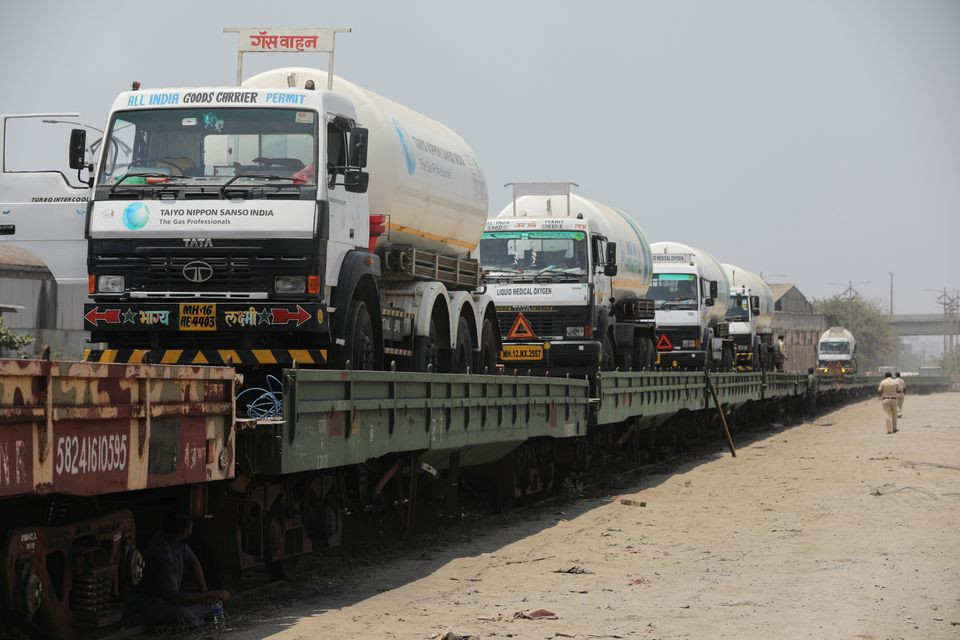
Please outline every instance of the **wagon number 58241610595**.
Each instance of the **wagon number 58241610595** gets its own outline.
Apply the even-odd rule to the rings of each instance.
[[[60,436],[57,441],[55,473],[73,475],[126,469],[128,434],[104,434],[89,436]]]

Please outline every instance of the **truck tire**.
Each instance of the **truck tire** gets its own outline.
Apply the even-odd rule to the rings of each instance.
[[[609,332],[603,342],[601,353],[600,366],[600,371],[613,371],[617,365],[615,348],[612,335]]]
[[[494,374],[497,370],[497,364],[499,356],[496,339],[491,321],[488,319],[483,322],[480,339],[480,351],[477,372],[483,374]]]
[[[452,370],[453,373],[467,373],[473,365],[473,339],[469,325],[464,317],[459,318],[456,340],[454,347]]]
[[[431,372],[436,373],[440,371],[440,366],[441,360],[437,326],[435,320],[431,319],[429,327],[429,332],[428,336],[417,336],[415,345],[413,361],[413,370],[417,372],[428,372],[428,367]]]
[[[341,367],[345,369],[349,361],[350,368],[356,370],[377,370],[378,354],[383,351],[377,346],[371,318],[366,303],[361,300],[353,299],[348,309],[346,343],[343,348]]]

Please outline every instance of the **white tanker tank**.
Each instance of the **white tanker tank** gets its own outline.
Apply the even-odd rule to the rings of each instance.
[[[722,266],[729,281],[731,294],[742,290],[744,286],[751,296],[759,296],[759,313],[755,317],[758,332],[771,330],[775,306],[775,302],[772,291],[764,280],[757,274],[730,264],[724,263]]]
[[[391,244],[404,245],[448,255],[464,255],[474,249],[482,233],[488,210],[486,181],[473,151],[460,136],[444,125],[413,110],[334,75],[332,91],[351,101],[356,108],[358,124],[369,129],[368,170],[370,176],[368,193],[370,214],[389,214],[389,240]],[[302,88],[311,79],[318,90],[327,87],[327,72],[313,68],[291,67],[272,70],[248,78],[242,85],[249,88]]]
[[[644,233],[635,220],[622,210],[574,193],[569,193],[569,212],[566,196],[523,195],[508,205],[496,216],[497,221],[518,218],[551,219],[582,219],[592,233],[598,233],[617,245],[616,263],[618,274],[612,277],[613,297],[617,299],[638,299],[645,298],[651,283],[652,271],[651,247]]]
[[[717,282],[717,294],[712,307],[707,307],[707,315],[712,322],[724,322],[729,304],[730,285],[726,274],[720,262],[708,252],[680,243],[667,241],[653,243],[651,246],[654,256],[655,273],[669,270],[670,261],[666,261],[659,256],[670,256],[675,259],[675,264],[693,264],[699,272],[699,276],[708,280]],[[685,260],[676,256],[686,256]]]

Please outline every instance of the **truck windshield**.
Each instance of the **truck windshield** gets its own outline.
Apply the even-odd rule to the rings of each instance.
[[[842,341],[832,341],[828,342],[820,342],[820,354],[849,354],[849,343]]]
[[[647,296],[655,300],[657,308],[685,306],[683,307],[695,308],[698,303],[697,276],[693,274],[661,273],[655,273]]]
[[[538,231],[496,231],[483,233],[479,247],[482,268],[494,275],[505,272],[518,275],[565,276],[585,276],[588,272],[588,252],[585,232],[560,230]]]
[[[315,184],[317,145],[317,112],[291,109],[256,108],[206,108],[191,109],[160,109],[117,112],[110,123],[99,178],[99,186],[113,186],[123,179],[123,185],[138,185],[164,183],[163,176],[178,184],[221,184],[239,175],[249,174],[277,176],[301,184]],[[150,174],[150,178],[139,176],[124,177],[130,174]],[[246,180],[239,178],[233,184],[245,184]]]
[[[749,321],[749,297],[740,293],[731,293],[730,300],[730,304],[726,316],[726,320],[739,321]]]

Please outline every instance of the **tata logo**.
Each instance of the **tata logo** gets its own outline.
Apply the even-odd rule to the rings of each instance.
[[[188,263],[183,267],[182,272],[185,279],[194,283],[202,283],[211,279],[213,275],[213,267],[204,261],[195,260]]]
[[[182,239],[185,247],[194,248],[198,248],[213,247],[212,239],[208,238],[186,238]]]
[[[122,217],[123,224],[130,230],[137,230],[145,226],[149,219],[150,211],[148,206],[142,202],[134,202],[127,206],[124,210]]]
[[[416,157],[410,145],[411,141],[409,140],[405,131],[396,119],[392,117],[392,122],[396,133],[399,139],[406,167],[408,174],[413,175],[417,167]]]

